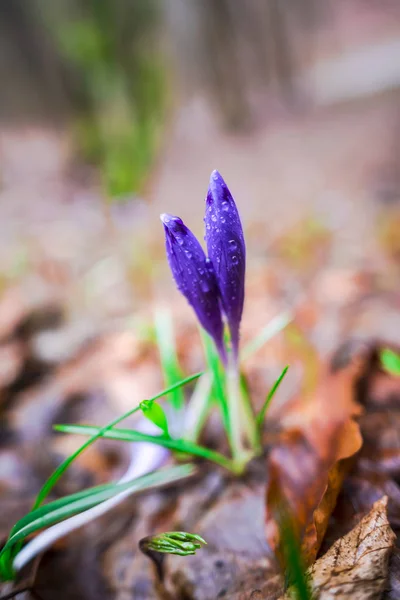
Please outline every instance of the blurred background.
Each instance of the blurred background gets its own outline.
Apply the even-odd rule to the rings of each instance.
[[[203,204],[210,172],[217,167],[228,182],[240,208],[246,228],[250,260],[249,283],[253,266],[260,282],[286,270],[288,275],[278,300],[287,304],[308,288],[318,269],[332,267],[390,274],[380,286],[391,289],[397,281],[400,250],[399,219],[400,167],[400,4],[395,0],[100,0],[3,0],[0,4],[0,281],[2,292],[12,290],[10,306],[17,307],[15,288],[24,307],[56,297],[76,319],[82,319],[84,334],[97,324],[131,317],[135,309],[158,297],[178,299],[166,269],[159,212],[177,213],[201,236]]]

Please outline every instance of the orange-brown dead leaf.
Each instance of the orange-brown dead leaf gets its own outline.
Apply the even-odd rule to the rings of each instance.
[[[361,448],[362,440],[358,425],[353,418],[362,412],[354,397],[354,386],[360,375],[363,362],[359,357],[347,367],[335,373],[330,368],[323,375],[315,393],[308,397],[295,399],[282,419],[282,432],[269,455],[267,469],[268,474],[267,493],[266,536],[270,547],[281,557],[279,529],[279,519],[283,507],[290,511],[298,533],[301,538],[304,557],[307,564],[311,564],[315,559],[327,527],[330,514],[335,506],[338,494],[350,465],[350,458]]]

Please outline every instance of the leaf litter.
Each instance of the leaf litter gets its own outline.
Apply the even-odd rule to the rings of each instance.
[[[341,348],[330,361],[312,360],[319,368],[317,387],[303,386],[301,393],[272,409],[265,436],[267,449],[267,469],[259,461],[245,481],[234,484],[224,477],[215,482],[211,473],[198,482],[154,495],[143,516],[125,502],[109,516],[104,516],[47,553],[37,577],[45,600],[58,588],[52,572],[68,574],[86,547],[99,547],[88,566],[99,591],[112,590],[112,597],[123,598],[128,586],[130,598],[153,598],[155,576],[151,567],[136,549],[139,538],[161,530],[195,530],[208,541],[208,546],[195,557],[168,559],[165,587],[158,594],[202,600],[220,597],[241,598],[279,598],[283,592],[283,581],[276,563],[271,555],[271,548],[279,551],[279,538],[273,511],[280,494],[284,494],[298,518],[297,524],[307,562],[312,565],[316,557],[337,542],[337,533],[347,535],[382,496],[388,496],[387,513],[394,530],[398,531],[400,520],[399,490],[397,485],[400,444],[397,427],[400,417],[397,380],[382,369],[378,359],[382,344],[364,342]],[[3,413],[3,421],[11,436],[8,451],[13,447],[12,438],[23,441],[17,453],[23,465],[36,442],[31,433],[25,438],[34,406],[43,413],[36,436],[46,436],[53,452],[67,454],[71,451],[71,443],[51,433],[51,424],[63,411],[63,420],[108,420],[109,416],[125,409],[131,397],[143,397],[148,394],[149,382],[143,373],[149,376],[157,370],[157,360],[147,341],[140,341],[132,334],[99,334],[83,344],[74,357],[58,364],[44,365],[38,373],[34,387],[22,380],[11,397],[12,402]],[[78,472],[92,483],[104,482],[122,470],[126,457],[120,445],[115,445],[115,455],[111,462],[109,442],[94,446],[93,454],[74,467],[56,493],[76,490]],[[301,333],[295,340],[281,335],[269,344],[283,355],[290,344],[292,362],[296,370],[296,351],[301,362],[307,356],[308,334]],[[50,462],[36,457],[30,479],[32,493],[55,464],[56,453]],[[92,598],[91,593],[75,573],[63,597],[69,598],[73,588],[81,589],[84,598]],[[36,346],[29,344],[30,336],[37,335],[38,327],[30,330],[25,328],[25,362]],[[395,572],[382,573],[382,579],[394,589],[398,585]],[[7,393],[20,377],[16,368],[4,382]],[[177,353],[182,356],[186,330],[179,330]],[[8,481],[7,503],[18,497]],[[115,576],[121,564],[125,569],[125,577]],[[145,381],[146,394],[137,387],[138,381]],[[22,337],[8,336],[8,343],[13,344]],[[299,312],[297,331],[304,332]],[[45,396],[51,398],[51,405],[42,404]],[[360,576],[356,563],[351,572]],[[249,372],[259,367],[249,362]],[[255,390],[264,387],[256,379]],[[395,570],[397,555],[395,551],[392,561]],[[267,496],[265,527],[265,492]],[[22,331],[18,324],[13,331]],[[137,376],[132,378],[132,366]]]

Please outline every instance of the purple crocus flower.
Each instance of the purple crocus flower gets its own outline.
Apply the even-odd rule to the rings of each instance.
[[[167,258],[174,278],[178,288],[193,308],[201,324],[213,339],[223,361],[226,362],[226,355],[223,340],[223,324],[220,305],[220,295],[216,276],[211,261],[207,258],[203,249],[196,238],[179,217],[163,213],[160,217],[163,223],[165,232]]]
[[[206,199],[206,209],[205,222],[206,230],[205,237],[208,251],[208,255],[212,262],[216,275],[221,296],[223,310],[227,319],[231,335],[233,352],[237,356],[238,352],[240,320],[242,316],[244,300],[245,264],[246,252],[243,231],[238,211],[233,198],[222,176],[216,170],[211,174],[209,187]]]

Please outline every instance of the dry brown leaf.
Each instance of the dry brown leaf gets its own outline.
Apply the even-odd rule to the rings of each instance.
[[[268,466],[266,529],[267,541],[272,549],[281,557],[279,529],[278,525],[283,504],[290,512],[301,540],[305,560],[308,565],[314,561],[326,530],[330,514],[334,509],[339,492],[350,465],[350,458],[361,448],[362,440],[358,424],[352,419],[361,412],[354,399],[354,386],[360,375],[363,363],[362,359],[358,358],[341,371],[333,372],[330,368],[322,377],[316,392],[307,398],[298,398],[293,402],[282,420],[283,430],[268,458]]]
[[[388,569],[389,559],[395,543],[396,537],[390,526],[387,515],[387,496],[375,502],[369,513],[345,536],[337,540],[324,556],[318,559],[308,572],[314,599],[329,600],[335,598],[352,598],[352,600],[378,600],[382,596],[388,576]]]

